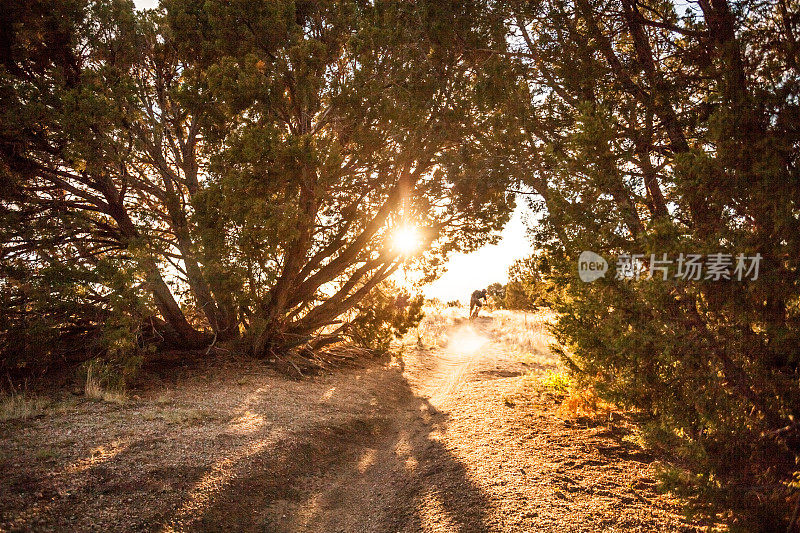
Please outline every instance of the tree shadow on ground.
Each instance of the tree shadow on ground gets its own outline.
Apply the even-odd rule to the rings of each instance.
[[[438,435],[447,422],[447,415],[439,411],[425,399],[415,395],[398,368],[373,369],[371,386],[382,393],[370,410],[353,415],[343,412],[330,423],[318,425],[242,456],[226,466],[231,472],[221,487],[213,483],[207,497],[195,490],[190,496],[198,505],[186,501],[183,514],[172,521],[171,525],[196,530],[280,531],[421,531],[431,524],[447,525],[451,530],[466,532],[488,530],[487,518],[488,500],[469,475],[465,467],[444,444]]]

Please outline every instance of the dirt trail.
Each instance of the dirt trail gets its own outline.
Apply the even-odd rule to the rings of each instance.
[[[419,392],[423,395],[430,396],[436,405],[443,405],[447,403],[474,371],[478,363],[482,361],[494,362],[498,357],[499,351],[494,347],[484,331],[470,324],[463,324],[452,328],[449,332],[449,343],[443,350],[429,354],[435,363],[437,372],[430,376]]]
[[[567,425],[557,416],[554,395],[538,386],[535,374],[556,363],[548,353],[525,365],[514,348],[501,338],[495,318],[482,318],[472,322],[458,318],[443,331],[443,341],[434,347],[409,349],[401,361],[378,363],[304,381],[289,381],[254,365],[209,371],[201,376],[182,377],[179,385],[163,383],[123,407],[82,401],[62,412],[0,428],[0,530],[259,531],[369,532],[508,531],[693,531],[697,525],[683,522],[678,503],[654,492],[651,459],[614,428]]]
[[[378,370],[378,380],[364,384],[373,389],[376,415],[366,418],[359,414],[350,421],[353,430],[334,435],[321,445],[336,450],[301,455],[298,470],[292,470],[284,479],[285,487],[304,488],[294,497],[265,502],[259,493],[264,478],[245,476],[234,483],[236,501],[214,507],[203,517],[204,525],[213,529],[224,524],[233,515],[249,517],[237,527],[244,529],[279,531],[480,531],[490,529],[485,516],[488,502],[463,465],[447,446],[445,435],[448,416],[445,409],[461,388],[482,367],[495,368],[498,363],[516,368],[514,374],[524,371],[519,362],[502,358],[504,352],[496,347],[478,323],[459,322],[445,333],[449,340],[442,349],[416,350],[406,356],[401,365]],[[244,503],[242,494],[254,494],[253,502]],[[251,522],[252,514],[261,514],[259,520]],[[275,466],[269,465],[265,470],[272,473]]]

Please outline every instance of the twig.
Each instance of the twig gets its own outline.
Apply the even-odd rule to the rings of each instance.
[[[778,436],[796,429],[800,429],[800,422],[796,422],[794,423],[779,429],[770,431],[764,433],[764,436]]]
[[[271,354],[277,359],[285,363],[289,363],[298,373],[301,377],[305,378],[304,374],[301,371],[297,365],[289,359],[285,359],[279,356],[275,351],[271,350]]]
[[[305,377],[304,375],[296,364],[290,360],[287,359],[287,360],[298,373],[300,376],[304,378]]]
[[[649,504],[651,503],[640,494],[632,487],[629,487],[630,492],[639,500],[643,503],[650,505]]]
[[[214,346],[217,341],[217,333],[215,330],[214,335],[214,337],[211,344],[208,347],[206,351],[205,355],[208,356],[211,350]]]

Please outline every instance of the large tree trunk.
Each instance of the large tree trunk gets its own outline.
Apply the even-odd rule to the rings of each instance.
[[[189,323],[163,278],[156,262],[152,257],[146,256],[138,261],[146,275],[148,286],[153,295],[159,311],[164,319],[174,330],[177,336],[178,347],[190,349],[198,348],[208,344],[210,340],[209,336],[198,331]],[[129,215],[120,195],[115,189],[111,180],[106,178],[101,184],[102,192],[107,202],[109,214],[116,222],[120,233],[121,241],[125,244],[129,244],[139,237],[139,233]]]
[[[148,285],[154,296],[157,307],[163,318],[175,332],[177,336],[177,347],[181,348],[194,349],[207,346],[211,340],[209,336],[194,329],[186,319],[163,278],[155,262],[149,257],[140,261],[146,272]]]

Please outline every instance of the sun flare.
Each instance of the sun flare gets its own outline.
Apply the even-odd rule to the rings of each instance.
[[[402,255],[410,255],[416,252],[421,248],[422,242],[419,230],[414,226],[403,226],[394,231],[392,235],[392,249],[396,252]]]

